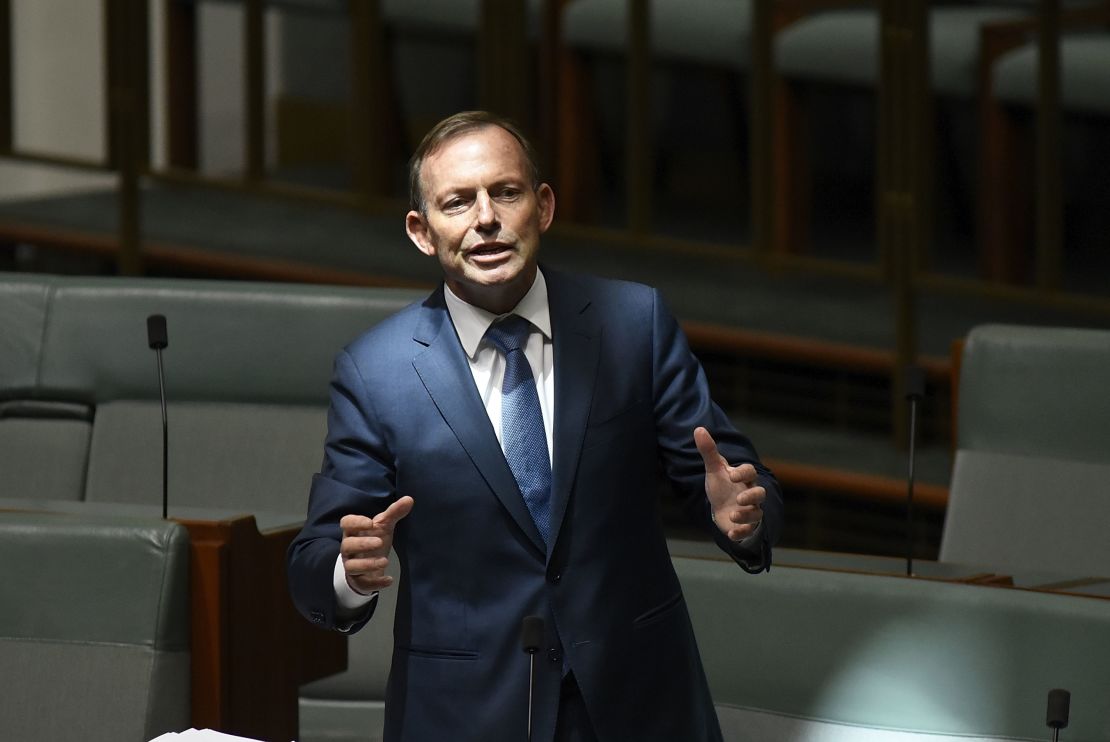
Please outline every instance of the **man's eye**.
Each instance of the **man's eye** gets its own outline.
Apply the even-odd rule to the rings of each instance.
[[[447,201],[443,206],[443,211],[458,211],[465,208],[467,203],[464,199],[458,198]]]
[[[497,194],[497,198],[508,201],[515,200],[521,195],[521,191],[514,188],[507,188],[500,190]]]

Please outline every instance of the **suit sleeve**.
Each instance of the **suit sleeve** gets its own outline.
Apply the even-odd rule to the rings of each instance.
[[[667,476],[687,502],[687,510],[695,524],[709,532],[719,547],[727,553],[745,570],[753,573],[769,569],[771,562],[771,548],[778,540],[783,518],[783,503],[780,487],[772,472],[762,464],[751,441],[736,429],[726,415],[711,398],[704,371],[690,349],[687,339],[673,316],[667,309],[659,293],[655,290],[652,310],[654,414],[663,467]],[[763,521],[753,538],[737,543],[730,541],[711,520],[711,509],[705,492],[704,465],[693,440],[693,430],[700,425],[706,427],[717,442],[720,452],[732,466],[750,462],[758,472],[757,483],[766,489]]]
[[[369,389],[355,361],[347,351],[342,351],[336,358],[330,389],[330,401],[324,459],[320,471],[312,479],[306,522],[290,546],[287,555],[288,580],[294,604],[309,621],[323,628],[357,631],[370,619],[377,601],[371,603],[356,617],[340,615],[333,584],[333,575],[341,541],[340,518],[353,513],[372,517],[384,510],[395,497],[395,470],[385,431],[375,414]]]

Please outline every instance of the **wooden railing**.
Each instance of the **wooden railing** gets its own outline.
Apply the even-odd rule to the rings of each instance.
[[[897,340],[890,359],[894,401],[902,399],[902,368],[918,360],[917,305],[922,291],[972,292],[1009,301],[1058,306],[1079,305],[1110,313],[1110,299],[1061,293],[1060,121],[1058,44],[1061,31],[1105,16],[1061,11],[1059,0],[1041,0],[1035,15],[983,28],[982,99],[989,100],[989,68],[998,55],[1032,33],[1040,40],[1040,97],[1037,110],[1038,224],[1037,280],[1030,286],[955,278],[929,268],[932,181],[931,130],[932,95],[929,81],[928,0],[756,0],[753,5],[750,89],[750,162],[752,237],[749,245],[706,246],[693,240],[662,237],[652,228],[651,17],[649,0],[628,0],[627,139],[628,216],[624,230],[572,227],[580,236],[602,235],[680,254],[709,250],[722,260],[750,262],[779,270],[804,270],[888,285],[894,298],[891,309]],[[397,208],[399,198],[389,190],[389,174],[399,148],[387,55],[388,34],[378,0],[351,0],[328,11],[348,13],[352,69],[349,102],[353,191],[341,192],[284,184],[270,176],[266,163],[264,16],[268,9],[283,13],[324,12],[293,2],[243,0],[244,168],[239,177],[209,178],[198,170],[198,3],[175,0],[104,0],[107,56],[105,60],[109,142],[104,158],[89,160],[18,151],[13,142],[12,43],[11,0],[0,0],[0,156],[116,173],[119,191],[118,265],[122,273],[142,273],[144,252],[140,232],[140,182],[146,178],[195,183],[337,203],[372,211]],[[784,207],[803,196],[789,176],[797,168],[786,142],[788,91],[774,69],[774,35],[812,12],[862,4],[875,9],[879,16],[881,60],[877,99],[878,130],[875,215],[878,239],[874,260],[858,263],[823,260],[801,252],[796,225]],[[541,15],[541,31],[534,45],[527,42],[525,0],[483,0],[476,46],[481,104],[524,120],[550,154],[561,136],[553,124],[564,86],[558,23],[564,0],[546,0]],[[149,20],[153,1],[160,2],[164,22],[166,157],[151,158]],[[528,68],[539,70],[537,104],[530,106]],[[904,404],[894,403],[892,429],[904,430]]]

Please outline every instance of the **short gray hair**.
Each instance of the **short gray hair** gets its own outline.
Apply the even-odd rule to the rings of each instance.
[[[421,170],[425,159],[437,151],[450,140],[466,133],[491,126],[499,127],[514,137],[520,145],[525,156],[533,189],[538,188],[541,182],[538,161],[534,148],[516,125],[508,119],[487,111],[476,110],[457,113],[439,122],[424,137],[409,162],[409,200],[411,209],[426,215],[426,203],[422,189]]]

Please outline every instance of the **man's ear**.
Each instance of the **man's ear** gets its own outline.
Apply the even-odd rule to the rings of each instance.
[[[426,218],[418,212],[414,210],[407,213],[405,223],[406,232],[409,238],[421,252],[428,256],[436,256],[436,249],[431,239]]]
[[[545,232],[551,224],[553,220],[555,208],[555,198],[554,193],[550,186],[546,183],[541,183],[536,190],[536,195],[539,206],[540,229],[541,233]]]

